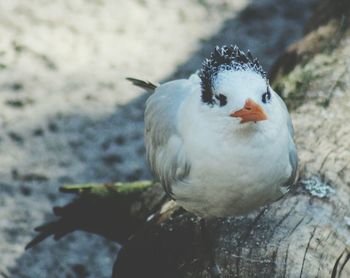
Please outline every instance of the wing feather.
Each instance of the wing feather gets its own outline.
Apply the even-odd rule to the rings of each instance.
[[[146,155],[151,168],[155,174],[159,177],[165,191],[170,197],[174,198],[172,190],[172,186],[178,182],[183,182],[190,173],[191,166],[185,155],[182,138],[178,130],[177,122],[182,104],[188,95],[193,83],[189,80],[182,79],[166,83],[155,89],[155,93],[150,96],[146,102],[145,117],[145,137]]]
[[[298,178],[298,161],[297,150],[294,141],[293,136],[294,138],[294,130],[291,118],[288,111],[287,107],[283,100],[278,96],[278,99],[280,103],[282,108],[282,112],[283,112],[286,119],[289,133],[289,141],[288,145],[289,151],[289,161],[292,168],[291,176],[288,179],[282,186],[282,191],[286,192],[290,191],[293,186],[295,185]]]

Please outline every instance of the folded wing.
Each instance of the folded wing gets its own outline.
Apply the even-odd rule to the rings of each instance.
[[[191,167],[189,162],[186,158],[183,146],[183,142],[178,129],[178,120],[181,107],[192,88],[193,84],[190,80],[183,79],[166,83],[157,88],[154,93],[149,98],[146,103],[145,118],[145,142],[147,158],[152,169],[159,178],[166,192],[170,197],[174,198],[172,190],[172,186],[179,182],[184,182],[190,171]]]

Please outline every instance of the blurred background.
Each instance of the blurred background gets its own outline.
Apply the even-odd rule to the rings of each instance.
[[[59,185],[86,182],[130,181],[151,178],[144,157],[143,134],[143,110],[147,94],[125,81],[125,77],[130,76],[161,82],[177,78],[185,78],[200,67],[203,58],[208,56],[215,45],[236,44],[243,50],[250,49],[267,71],[287,46],[302,36],[304,24],[319,0],[239,0],[235,1],[215,0],[150,0],[108,0],[62,0],[58,1],[38,0],[25,1],[15,0],[0,0],[0,257],[0,277],[110,277],[113,263],[119,250],[117,245],[92,235],[77,232],[56,243],[51,239],[24,253],[24,246],[34,234],[33,228],[52,217],[51,206],[64,204],[68,197],[57,192]]]

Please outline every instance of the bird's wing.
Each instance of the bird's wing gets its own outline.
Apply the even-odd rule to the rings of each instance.
[[[172,194],[172,185],[179,182],[184,182],[185,178],[189,175],[190,169],[190,164],[185,155],[182,138],[178,130],[178,120],[180,113],[181,106],[192,89],[193,81],[183,79],[166,83],[157,88],[154,93],[148,99],[146,103],[145,116],[145,137],[146,155],[151,168],[155,174],[159,177],[165,191],[170,197],[175,198]]]
[[[290,139],[289,148],[289,160],[292,167],[292,173],[288,180],[287,181],[284,186],[285,187],[289,190],[288,191],[296,184],[298,177],[298,161],[297,152],[293,139]]]
[[[292,172],[291,175],[286,182],[282,185],[282,190],[288,192],[295,184],[298,178],[298,159],[297,152],[293,137],[294,137],[294,130],[291,118],[288,111],[287,107],[283,100],[278,96],[278,99],[280,103],[282,108],[282,112],[283,112],[286,119],[289,133],[289,141],[288,145],[289,151],[288,149],[289,155],[289,161],[292,168]]]

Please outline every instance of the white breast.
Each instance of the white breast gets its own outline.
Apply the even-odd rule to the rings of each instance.
[[[279,187],[288,179],[292,171],[289,161],[287,143],[288,145],[288,132],[286,126],[282,131],[271,128],[266,133],[266,124],[263,129],[259,124],[251,123],[245,124],[244,128],[234,132],[231,128],[233,119],[229,117],[222,119],[218,119],[218,122],[211,122],[198,113],[193,114],[195,107],[184,107],[179,127],[183,137],[186,156],[191,164],[191,172],[186,182],[173,185],[173,192],[178,203],[188,210],[204,217],[220,217],[244,214],[277,199],[283,195]],[[191,113],[190,117],[185,113]]]

